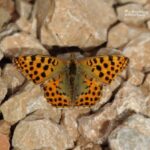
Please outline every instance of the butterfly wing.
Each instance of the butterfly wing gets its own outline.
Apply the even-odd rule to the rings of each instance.
[[[99,81],[102,83],[107,84],[111,83],[111,82],[118,74],[122,72],[127,65],[129,61],[130,60],[126,57],[124,56],[110,55],[112,56],[105,55],[107,56],[102,56],[90,57],[79,61],[80,65],[80,67],[86,74],[94,77]]]
[[[74,105],[77,106],[91,106],[95,104],[99,99],[100,101],[100,99],[102,95],[102,84],[99,82],[98,82],[93,78],[86,77],[88,76],[82,72],[82,69],[80,72],[80,68],[78,68],[77,73],[75,78],[74,93],[74,100],[75,98]]]
[[[70,89],[70,85],[68,79],[66,75],[66,72],[60,76],[53,78],[52,78],[45,83],[43,85],[44,92],[45,98],[46,98],[48,103],[49,103],[53,106],[60,107],[66,107],[71,105],[71,100]]]
[[[57,58],[48,56],[37,55],[33,55],[31,56],[20,56],[13,59],[14,64],[18,67],[24,76],[28,78],[26,79],[32,80],[33,82],[38,84],[43,82],[45,80],[51,76],[52,76],[64,70],[65,66],[64,62]]]

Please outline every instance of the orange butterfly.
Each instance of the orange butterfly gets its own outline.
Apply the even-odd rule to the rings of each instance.
[[[71,59],[68,61],[62,60],[55,57],[38,55],[32,56],[21,56],[14,58],[13,62],[21,71],[24,76],[28,79],[33,81],[34,83],[39,84],[43,87],[45,97],[47,100],[47,102],[54,106],[64,107],[67,106],[91,106],[95,104],[101,98],[102,94],[102,90],[103,84],[110,84],[112,80],[114,80],[116,76],[124,70],[130,60],[127,57],[119,55],[109,55],[90,57],[78,60]]]

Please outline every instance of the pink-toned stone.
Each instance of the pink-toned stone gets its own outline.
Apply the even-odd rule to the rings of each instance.
[[[1,134],[5,134],[5,135],[9,136],[10,132],[10,126],[11,128],[10,124],[6,121],[2,120],[0,120],[0,132]]]
[[[0,150],[9,150],[10,149],[10,145],[8,136],[0,133]]]

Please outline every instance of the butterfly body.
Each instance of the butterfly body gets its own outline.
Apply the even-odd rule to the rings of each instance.
[[[50,104],[57,107],[74,106],[92,106],[101,98],[102,94],[102,88],[104,84],[110,84],[115,77],[127,66],[128,62],[128,58],[121,56],[117,56],[113,55],[109,56],[103,56],[89,57],[84,59],[76,60],[71,57],[71,59],[66,61],[58,58],[49,56],[36,55],[34,56],[21,56],[14,58],[14,64],[20,69],[22,73],[27,79],[32,80],[35,84],[39,84],[43,87],[45,97]]]

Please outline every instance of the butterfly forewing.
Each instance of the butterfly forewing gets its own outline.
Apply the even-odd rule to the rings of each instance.
[[[111,83],[111,82],[119,73],[123,71],[123,69],[127,66],[128,62],[129,61],[127,57],[121,56],[117,56],[113,55],[111,56],[102,56],[90,57],[79,61],[81,69],[85,72],[90,75],[94,75],[92,76],[96,78],[101,82],[107,84]]]
[[[13,62],[21,71],[24,76],[28,78],[27,79],[31,80],[35,83],[41,83],[48,78],[53,75],[63,70],[65,65],[64,64],[61,60],[54,57],[38,55],[34,55],[36,56],[21,56],[14,58]]]

